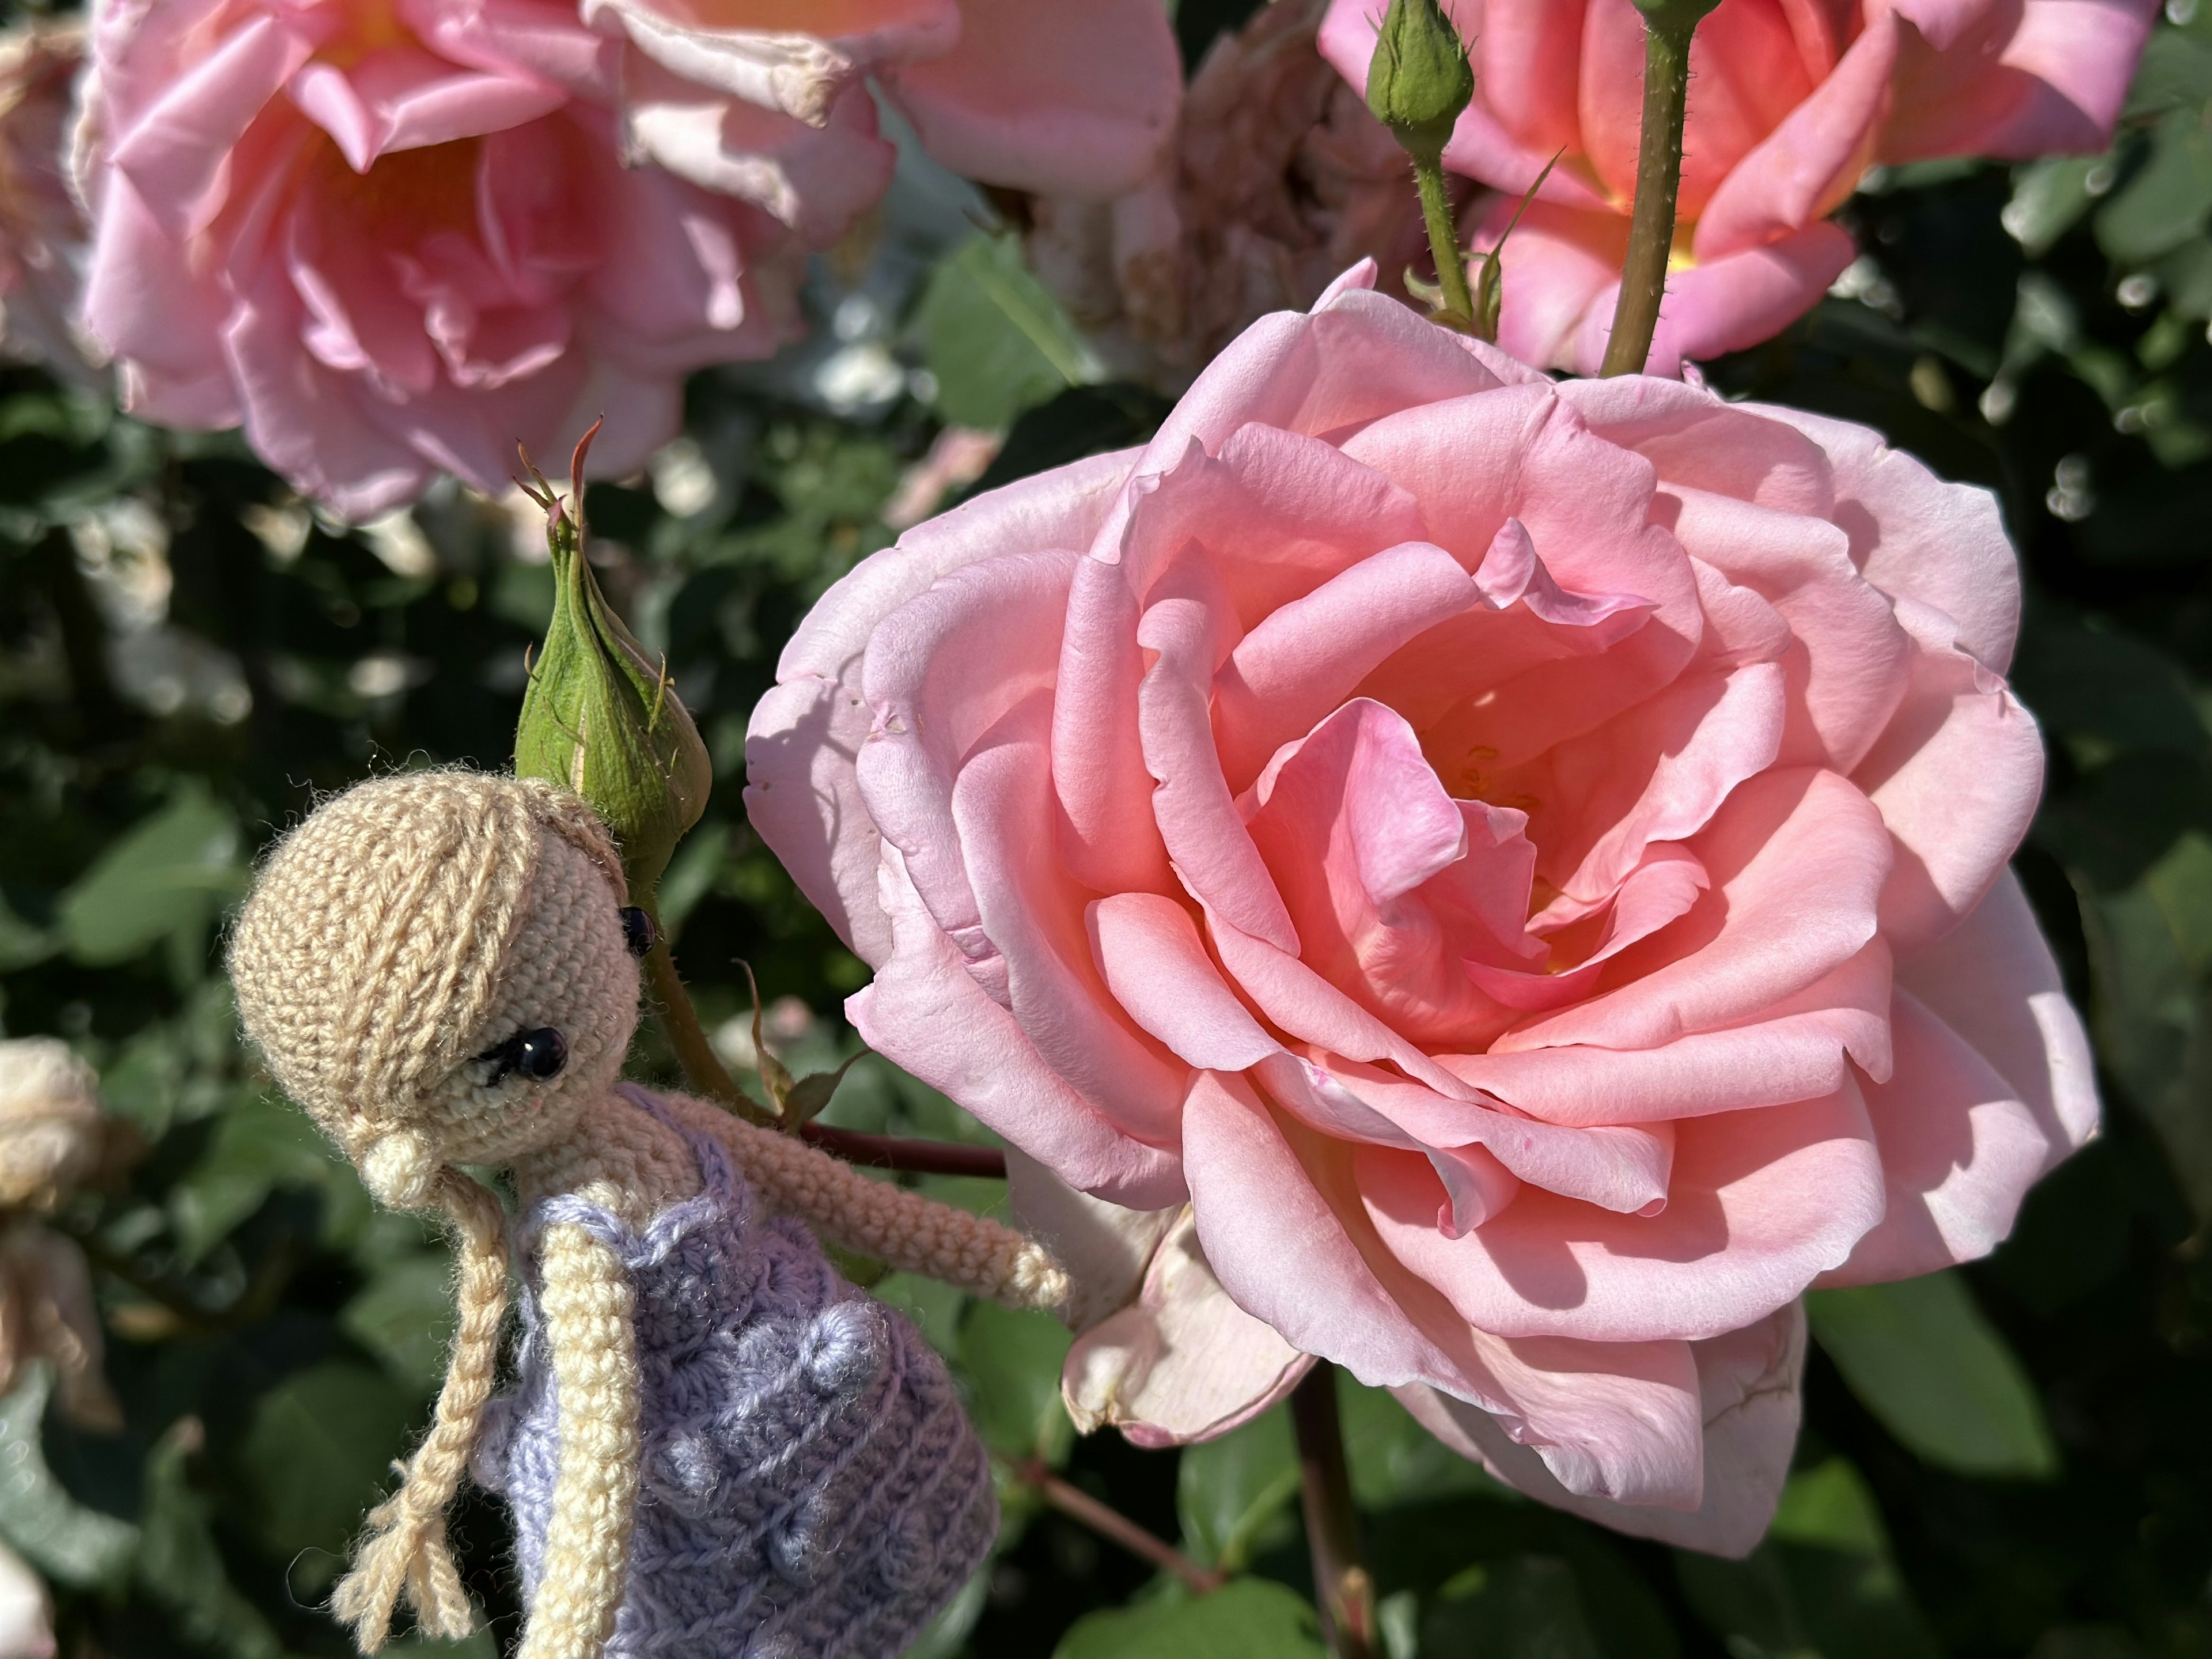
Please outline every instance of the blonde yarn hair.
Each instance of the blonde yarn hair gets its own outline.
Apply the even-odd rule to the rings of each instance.
[[[543,782],[449,769],[371,780],[326,802],[279,843],[265,861],[230,943],[229,965],[243,1021],[283,1087],[359,1163],[377,1139],[421,1118],[430,1095],[465,1059],[495,998],[541,854],[541,829],[573,845],[600,868],[621,904],[626,896],[619,858],[601,823],[581,799]],[[387,1154],[391,1168],[378,1197],[410,1208],[423,1203],[431,1170]]]
[[[442,1211],[456,1235],[457,1334],[428,1435],[399,1470],[401,1487],[378,1509],[331,1604],[368,1653],[380,1647],[403,1591],[426,1633],[455,1639],[469,1634],[473,1616],[447,1543],[445,1522],[494,1384],[507,1275],[504,1212],[496,1194],[450,1165],[458,1152],[432,1115],[433,1100],[468,1060],[494,1006],[549,838],[583,854],[620,902],[626,896],[619,859],[601,823],[580,799],[543,783],[455,770],[374,779],[325,803],[268,856],[232,939],[228,962],[243,1023],[281,1085],[355,1161],[376,1198],[392,1206]]]

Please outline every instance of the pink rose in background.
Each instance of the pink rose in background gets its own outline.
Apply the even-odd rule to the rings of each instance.
[[[518,438],[541,454],[558,455],[600,414],[607,426],[596,460],[611,474],[631,470],[678,428],[683,375],[708,363],[765,356],[790,331],[798,255],[789,232],[764,212],[658,171],[623,166],[616,136],[619,45],[584,27],[561,0],[170,0],[96,6],[80,180],[97,226],[84,305],[87,326],[118,360],[128,408],[147,419],[191,428],[242,424],[258,453],[300,489],[361,520],[410,500],[441,469],[487,489],[504,487]]]
[[[1319,52],[1316,41],[1328,0],[1270,0],[1240,28],[1218,35],[1190,80],[1174,142],[1153,174],[1134,191],[1108,201],[1043,195],[1030,201],[1027,253],[1040,279],[1059,298],[1115,376],[1137,379],[1176,391],[1245,327],[1270,311],[1308,307],[1339,273],[1364,257],[1376,258],[1386,281],[1425,252],[1425,239],[1403,150]]]
[[[1765,340],[1812,307],[1854,255],[1848,234],[1826,220],[1869,166],[1969,154],[2010,159],[2104,148],[2157,9],[2148,0],[1723,0],[1693,39],[1677,244],[1687,260],[1671,276],[1648,371],[1673,375],[1683,357],[1708,357]],[[1452,15],[1471,49],[1478,89],[1443,155],[1446,167],[1518,198],[1555,150],[1565,154],[1506,247],[1500,344],[1529,362],[1594,374],[1608,337],[1626,238],[1640,130],[1644,25],[1630,0],[1456,0]],[[1355,87],[1364,87],[1385,0],[1333,0],[1322,49]],[[1501,201],[1474,240],[1490,246],[1513,207]]]
[[[832,588],[793,639],[747,743],[751,822],[876,975],[848,1010],[871,1045],[973,1110],[1020,1150],[1017,1193],[1091,1283],[1067,1389],[1080,1408],[1155,1442],[1218,1431],[1279,1396],[1314,1353],[1399,1393],[1423,1422],[1525,1490],[1638,1533],[1740,1552],[1763,1529],[1790,1456],[1807,1286],[1898,1279],[1982,1255],[2005,1235],[2027,1185],[2094,1131],[2098,1113],[2083,1032],[2006,860],[2030,822],[2043,767],[2037,727],[2004,686],[2020,599],[2014,558],[1986,492],[1946,483],[1864,429],[1641,377],[1558,385],[1373,293],[1364,265],[1305,313],[1262,319],[1201,374],[1153,441],[997,489],[912,531]]]
[[[1102,198],[1131,188],[1151,169],[1173,131],[1182,79],[1165,8],[1154,0],[581,0],[584,17],[631,44],[623,74],[628,129],[633,149],[701,184],[758,201],[811,234],[834,228],[877,198],[889,182],[895,151],[878,135],[870,78],[914,125],[926,149],[946,168],[988,184],[1054,195]]]
[[[86,346],[75,323],[88,231],[64,177],[63,160],[72,117],[71,91],[83,54],[83,30],[76,24],[34,23],[0,33],[0,351],[11,357],[38,362],[82,384],[93,379]]]

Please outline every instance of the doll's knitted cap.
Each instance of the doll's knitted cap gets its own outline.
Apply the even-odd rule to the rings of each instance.
[[[604,829],[581,799],[543,782],[457,770],[410,773],[367,781],[325,803],[280,842],[264,864],[233,936],[228,960],[243,1024],[286,1091],[351,1152],[362,1143],[362,1132],[404,1123],[417,1113],[425,1095],[466,1057],[495,995],[549,830],[584,853],[605,874],[619,905],[625,898],[620,861]]]

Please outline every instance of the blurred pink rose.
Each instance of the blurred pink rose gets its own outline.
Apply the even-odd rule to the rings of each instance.
[[[1708,357],[1766,339],[1812,307],[1854,255],[1847,234],[1825,220],[1869,165],[1966,155],[2011,158],[2101,149],[2108,139],[2157,8],[2151,0],[1723,0],[1694,37],[1677,245],[1687,257],[1672,276],[1648,370],[1672,375],[1682,357]],[[1500,344],[1528,361],[1593,374],[1601,360],[1617,295],[1640,131],[1643,23],[1630,0],[1456,0],[1453,15],[1472,48],[1478,91],[1445,153],[1445,166],[1517,198],[1556,149],[1565,154],[1506,249]],[[1385,0],[1333,0],[1322,49],[1353,85],[1363,88]],[[1500,202],[1474,240],[1487,248],[1512,209]]]
[[[869,78],[912,123],[927,150],[947,168],[992,185],[1097,199],[1129,189],[1149,171],[1173,129],[1182,79],[1166,10],[1157,0],[581,0],[584,18],[631,43],[623,79],[631,147],[695,182],[757,200],[808,234],[828,233],[874,201],[889,181],[895,152],[878,135]]]
[[[242,423],[257,452],[296,485],[358,520],[409,500],[441,468],[494,489],[514,470],[514,442],[556,456],[601,413],[607,428],[593,459],[611,474],[631,470],[678,428],[683,375],[707,363],[764,356],[790,331],[797,252],[786,228],[750,204],[711,194],[655,168],[626,169],[616,144],[618,44],[584,27],[562,0],[172,0],[160,6],[113,0],[96,7],[81,181],[97,226],[84,309],[88,328],[119,361],[129,408],[149,420],[200,428]]]
[[[1308,307],[1339,273],[1364,257],[1376,258],[1386,286],[1427,247],[1404,152],[1317,50],[1316,37],[1328,0],[1272,0],[1242,27],[1217,37],[1188,86],[1174,143],[1152,175],[1136,189],[1109,201],[1048,195],[1033,200],[1027,252],[1038,275],[1089,336],[1112,373],[1179,390],[1237,334],[1268,311]]]
[[[2043,768],[2037,727],[2004,686],[2020,589],[1995,502],[1848,426],[1643,376],[1558,385],[1376,295],[1363,265],[1305,313],[1262,319],[1201,374],[1153,441],[999,489],[913,530],[832,588],[796,634],[748,734],[750,821],[876,975],[848,1010],[871,1045],[969,1108],[1065,1184],[1108,1200],[1054,1230],[1095,1289],[1083,1317],[1127,1304],[1088,1403],[1146,1438],[1214,1432],[1282,1390],[1306,1353],[1339,1361],[1525,1488],[1639,1532],[1740,1551],[1762,1529],[1790,1459],[1806,1286],[1910,1276],[1984,1253],[2006,1234],[2027,1186],[2094,1130],[2098,1111],[2082,1031],[2007,861],[2034,810]]]

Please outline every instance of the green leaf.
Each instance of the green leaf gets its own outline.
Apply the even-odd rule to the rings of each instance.
[[[1524,1502],[1521,1495],[1492,1479],[1477,1464],[1457,1455],[1423,1428],[1387,1390],[1365,1387],[1341,1372],[1337,1381],[1340,1413],[1355,1500],[1362,1509],[1380,1510],[1393,1504],[1474,1493],[1510,1503]]]
[[[2124,267],[2133,267],[2169,252],[2201,234],[2212,210],[2212,133],[2207,133],[2198,109],[2179,109],[2164,116],[2153,133],[2150,159],[2098,212],[2095,221],[2096,237],[2104,252]]]
[[[1421,1651],[1475,1659],[1604,1659],[1586,1614],[1575,1575],[1565,1561],[1552,1556],[1524,1554],[1468,1567],[1442,1586],[1423,1626]]]
[[[960,1369],[969,1384],[971,1415],[979,1434],[992,1450],[1018,1461],[1036,1457],[1055,1468],[1064,1461],[1073,1439],[1073,1427],[1060,1401],[1060,1370],[1072,1340],[1071,1334],[1048,1313],[1010,1310],[994,1303],[978,1301],[971,1306],[961,1331]]]
[[[407,1395],[391,1379],[358,1364],[334,1360],[290,1374],[258,1401],[239,1456],[241,1472],[252,1493],[252,1521],[268,1550],[284,1559],[307,1547],[325,1552],[333,1569],[390,1478],[390,1463],[404,1448],[413,1415]]]
[[[2139,62],[2124,111],[2124,118],[2132,121],[2175,110],[2202,106],[2212,99],[2212,42],[2173,27],[2154,30]]]
[[[339,1315],[340,1327],[380,1359],[395,1380],[427,1394],[434,1390],[443,1376],[455,1322],[452,1265],[448,1256],[426,1252],[404,1257],[386,1266]]]
[[[969,1298],[954,1286],[917,1274],[893,1272],[869,1288],[874,1298],[905,1314],[939,1353],[956,1359],[959,1354],[963,1316]]]
[[[981,1617],[988,1597],[991,1567],[988,1559],[905,1650],[900,1659],[953,1659],[965,1651],[965,1640]]]
[[[63,895],[56,914],[72,958],[86,966],[105,966],[131,959],[172,934],[203,928],[242,882],[236,822],[228,810],[195,785],[181,790],[172,803],[111,844]]]
[[[1097,361],[1059,305],[1026,268],[1018,236],[976,236],[941,261],[933,272],[916,313],[927,368],[937,382],[936,409],[951,423],[988,429],[1004,428],[1024,409],[1072,386],[1103,378]]]
[[[0,897],[0,973],[10,972],[38,963],[61,949],[64,943],[56,934],[34,927],[21,918]]]
[[[1248,1577],[1234,1581],[1210,1595],[1090,1613],[1069,1629],[1054,1650],[1054,1659],[1324,1659],[1315,1609],[1304,1598],[1272,1580]]]
[[[2212,973],[2212,843],[2195,833],[2184,836],[2135,887],[2083,904],[2081,917],[2099,994],[2093,1011],[2099,1054],[2160,1139],[2179,1186],[2200,1220],[2212,1219],[2212,1012],[2204,980]]]
[[[185,1418],[166,1432],[149,1455],[144,1469],[143,1540],[137,1559],[137,1578],[173,1617],[178,1634],[194,1645],[237,1659],[276,1659],[282,1646],[264,1618],[231,1583],[209,1525],[209,1504],[191,1485],[186,1462],[203,1447],[204,1431],[197,1419]]]
[[[851,1066],[861,1056],[856,1053],[832,1071],[811,1073],[793,1083],[785,1097],[782,1109],[786,1119],[791,1124],[802,1125],[816,1117],[830,1103]]]
[[[1833,1456],[1811,1468],[1793,1473],[1785,1486],[1768,1535],[1777,1540],[1875,1555],[1887,1554],[1887,1543],[1876,1501],[1856,1469],[1846,1458]]]
[[[498,1641],[489,1626],[482,1624],[469,1636],[456,1641],[443,1641],[416,1636],[389,1643],[380,1651],[384,1655],[404,1656],[407,1659],[501,1659]]]
[[[1288,1409],[1279,1405],[1225,1435],[1183,1449],[1177,1473],[1177,1504],[1187,1551],[1202,1565],[1237,1571],[1286,1517],[1298,1495],[1300,1477]]]
[[[1874,1496],[1850,1462],[1838,1455],[1790,1476],[1765,1543],[1742,1563],[1679,1554],[1678,1572],[1688,1599],[1733,1651],[1781,1653],[1810,1647],[1825,1659],[1940,1659],[1941,1651],[1890,1554],[1888,1541]]]
[[[125,1571],[137,1541],[138,1529],[127,1522],[78,1504],[55,1478],[46,1462],[41,1443],[41,1426],[53,1379],[51,1365],[42,1359],[25,1367],[17,1386],[0,1402],[0,1536],[47,1577],[64,1585],[82,1586],[112,1582]]]
[[[1812,1330],[1862,1403],[1905,1445],[1930,1464],[1967,1474],[2042,1478],[2056,1474],[2059,1462],[2039,1401],[2016,1358],[1977,1308],[1960,1274],[1947,1271],[1891,1285],[1815,1291],[1806,1298]]]
[[[2094,738],[2112,752],[2142,750],[2199,755],[2212,744],[2187,676],[2172,657],[2134,635],[2078,617],[2042,617],[2030,628],[2015,679],[2017,690],[2050,731],[2072,738]]]
[[[2014,173],[2013,194],[2001,215],[2001,223],[2030,258],[2039,258],[2087,212],[2096,198],[2090,187],[2093,173],[2102,167],[2108,177],[2113,163],[2106,157],[2059,156],[2044,159],[2021,167]]]
[[[196,1261],[260,1206],[272,1190],[286,1186],[351,1197],[358,1205],[367,1205],[356,1176],[302,1113],[281,1101],[258,1092],[244,1092],[224,1114],[204,1156],[169,1189],[168,1209],[186,1263]]]

